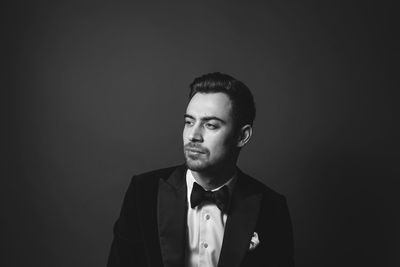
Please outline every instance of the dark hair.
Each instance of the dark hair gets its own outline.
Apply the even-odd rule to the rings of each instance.
[[[235,124],[240,127],[248,124],[253,125],[253,120],[254,122],[256,112],[254,100],[252,93],[246,85],[240,81],[226,74],[214,72],[195,78],[193,82],[190,85],[189,101],[196,93],[224,93],[228,96],[232,103],[233,117]]]

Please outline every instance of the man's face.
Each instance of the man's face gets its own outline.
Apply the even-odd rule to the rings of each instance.
[[[223,93],[196,93],[192,98],[188,104],[185,116],[185,124],[183,132],[184,153],[187,165],[189,169],[200,172],[218,170],[218,168],[235,162],[234,153],[236,147],[232,109],[232,105],[228,96]]]

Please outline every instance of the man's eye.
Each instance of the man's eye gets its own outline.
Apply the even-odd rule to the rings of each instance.
[[[185,121],[185,125],[191,125],[194,124],[190,121]]]
[[[217,129],[218,128],[217,125],[212,124],[210,123],[206,123],[205,126],[209,129]]]

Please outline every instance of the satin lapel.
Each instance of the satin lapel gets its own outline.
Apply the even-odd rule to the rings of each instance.
[[[230,211],[226,224],[223,241],[218,267],[234,267],[239,266],[249,248],[251,238],[254,231],[260,208],[261,194],[257,194],[249,187],[249,183],[246,182],[247,178],[243,173],[239,172],[239,176],[232,195]]]
[[[186,238],[186,225],[187,203],[187,192],[185,178],[186,169],[184,166],[180,166],[173,172],[167,180],[160,179],[158,197],[158,225],[161,251],[163,262],[165,267],[172,266],[183,266],[184,262]]]

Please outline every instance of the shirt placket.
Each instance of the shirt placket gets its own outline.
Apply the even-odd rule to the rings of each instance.
[[[199,267],[203,267],[210,266],[210,262],[208,261],[209,257],[210,256],[208,251],[209,247],[209,243],[210,241],[208,236],[209,230],[209,225],[208,225],[210,217],[209,211],[205,208],[203,208],[200,214],[200,228],[199,235],[200,233],[199,240]]]

